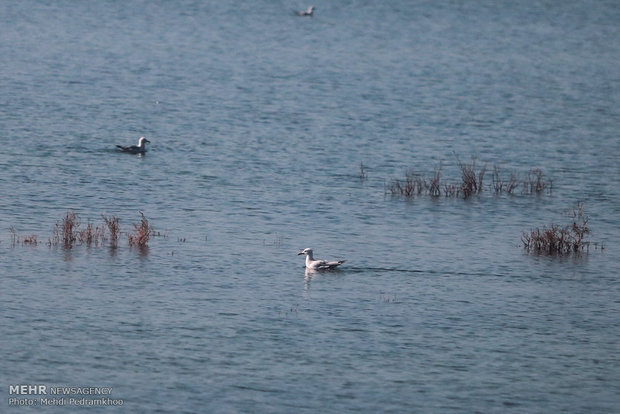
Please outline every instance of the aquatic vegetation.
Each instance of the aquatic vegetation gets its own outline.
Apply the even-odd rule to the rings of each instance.
[[[106,228],[107,226],[110,242],[110,247],[116,248],[120,234],[120,225],[119,218],[115,216],[107,216],[102,214],[102,218],[104,221]]]
[[[271,246],[280,247],[282,244],[282,239],[283,239],[281,235],[276,233],[277,234],[272,235],[272,238],[268,240],[264,238],[262,244],[266,246]],[[206,237],[205,240],[206,242]]]
[[[428,187],[427,187],[429,195],[432,197],[439,197],[441,194],[440,184],[441,170],[441,165],[435,172],[435,174],[432,179],[431,178],[428,182]],[[423,184],[427,185],[426,180]]]
[[[455,197],[459,195],[460,189],[458,186],[452,183],[444,183],[443,185],[444,189],[444,193],[445,197]]]
[[[380,296],[380,300],[385,303],[396,303],[401,301],[398,299],[396,294],[392,295],[385,294],[381,294]]]
[[[293,307],[292,305],[289,309],[279,310],[278,312],[278,316],[282,316],[287,317],[290,315],[295,314],[297,317],[298,315],[299,304],[297,304]]]
[[[24,238],[22,243],[25,245],[29,245],[34,246],[38,245],[38,243],[37,236],[34,234],[27,236]]]
[[[19,237],[16,230],[14,226],[12,226],[9,229],[10,234],[11,232],[11,246],[14,247],[19,241]]]
[[[78,234],[77,230],[80,225],[80,221],[78,215],[70,211],[67,211],[62,219],[56,223],[51,240],[51,244],[56,245],[62,244],[66,248],[71,248],[76,241]]]
[[[128,235],[129,245],[132,246],[143,247],[147,247],[150,239],[154,232],[147,219],[144,214],[140,212],[141,216],[141,220],[140,224],[134,224],[134,232],[129,234]]]
[[[515,190],[518,186],[518,182],[517,178],[515,174],[511,172],[507,181],[501,178],[500,168],[496,165],[494,165],[493,170],[492,182],[492,186],[496,194],[499,194],[505,192],[508,194],[513,194]]]
[[[78,239],[81,244],[85,244],[90,247],[93,244],[98,245],[105,242],[105,233],[103,227],[95,226],[89,221],[85,229],[78,232]]]
[[[477,171],[476,166],[476,159],[473,157],[470,164],[465,163],[460,161],[459,157],[455,154],[461,173],[461,185],[458,193],[462,194],[463,198],[468,198],[473,195],[481,193],[483,189],[483,181],[486,170],[486,163],[481,169]]]
[[[405,179],[401,181],[400,179],[394,179],[391,183],[389,189],[392,195],[399,195],[407,197],[413,197],[416,193],[417,188],[417,195],[421,194],[423,186],[422,185],[422,179],[410,170],[405,171]]]
[[[77,243],[90,247],[91,246],[105,245],[108,240],[110,247],[115,248],[118,246],[118,241],[121,234],[119,217],[113,215],[109,216],[102,214],[103,224],[96,225],[89,221],[84,229],[80,229],[81,221],[78,215],[68,210],[64,217],[56,223],[52,236],[49,241],[49,246],[56,246],[61,245],[65,248],[71,248]],[[140,225],[134,224],[135,232],[128,235],[129,245],[146,246],[150,238],[154,235],[152,227],[149,226],[148,221],[141,211],[142,219]]]
[[[9,227],[9,231],[11,234],[11,247],[14,247],[19,244],[24,245],[34,246],[38,245],[38,240],[36,234],[27,235],[22,239],[18,233],[14,226]]]
[[[484,180],[487,169],[486,163],[478,168],[475,157],[468,163],[464,162],[455,154],[460,174],[460,181],[441,181],[443,169],[441,163],[431,178],[425,178],[410,168],[406,170],[404,179],[393,179],[389,185],[385,185],[385,193],[406,198],[411,198],[415,196],[423,196],[438,197],[442,195],[446,197],[458,197],[467,199],[474,195],[480,195],[486,188],[497,195],[501,194],[516,195],[520,187],[522,195],[541,195],[545,193],[551,193],[552,187],[552,180],[546,177],[541,169],[530,169],[524,179],[520,180],[516,172],[510,172],[509,177],[503,177],[500,169],[497,165],[493,165],[492,182],[486,185]]]
[[[363,163],[364,162],[360,162],[360,172],[359,177],[361,181],[368,179],[368,173]]]
[[[48,240],[48,246],[61,246],[65,249],[71,249],[77,244],[89,247],[94,246],[105,245],[108,240],[110,248],[116,248],[121,234],[119,217],[113,215],[109,216],[102,214],[103,223],[97,225],[89,220],[85,227],[81,229],[81,220],[78,214],[68,210],[62,218],[56,222],[51,236]],[[141,211],[141,224],[134,224],[134,233],[127,234],[129,246],[148,247],[148,243],[151,237],[159,236],[168,237],[153,230],[144,214]],[[32,234],[22,238],[12,225],[9,229],[11,236],[11,244],[14,248],[17,244],[35,246],[39,244],[37,236]],[[178,241],[186,242],[185,238]]]
[[[523,184],[523,194],[534,194],[539,195],[543,193],[547,188],[550,194],[551,193],[552,187],[552,180],[545,180],[543,172],[541,169],[532,169],[528,174],[526,179]]]
[[[390,185],[389,192],[393,195],[399,195],[410,198],[416,195],[419,196],[425,194],[435,197],[441,195],[440,183],[439,183],[441,175],[441,168],[436,170],[433,178],[427,179],[422,177],[410,169],[406,170],[404,180],[394,179]]]
[[[521,240],[526,251],[539,254],[568,254],[589,251],[590,241],[586,238],[590,232],[588,225],[589,217],[584,214],[582,204],[578,204],[572,213],[573,219],[573,224],[562,226],[553,224],[548,227],[538,228],[523,233]]]
[[[48,242],[48,246],[57,246],[61,245],[66,249],[70,249],[77,243],[89,246],[95,245],[96,246],[105,244],[106,240],[105,229],[104,225],[95,225],[89,220],[85,228],[81,229],[81,221],[78,214],[70,211],[67,211],[62,219],[56,222],[52,235]]]

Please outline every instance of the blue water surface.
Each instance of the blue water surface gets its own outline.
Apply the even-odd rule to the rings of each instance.
[[[620,404],[620,294],[618,254],[620,235],[620,9],[616,1],[364,1],[317,2],[314,18],[294,16],[309,4],[278,1],[6,1],[0,5],[0,384],[4,400],[2,412],[64,412],[81,409],[71,405],[29,408],[8,406],[10,384],[111,387],[122,407],[87,408],[88,412],[329,413],[355,412],[614,413]],[[580,202],[589,218],[590,253],[559,256],[528,254],[521,245],[521,233],[537,227],[572,224],[572,211]],[[430,178],[439,167],[443,183],[460,183],[459,162],[471,163],[474,157],[478,171],[486,165],[483,192],[473,197],[393,197],[388,187],[408,170]],[[118,216],[123,233],[117,246],[78,244],[69,249],[51,242],[54,226],[68,210],[77,213],[83,226],[102,223],[101,214]],[[492,166],[523,181],[532,169],[541,169],[552,190],[537,194],[493,194]],[[337,272],[306,274],[299,250],[311,246],[319,258],[348,260]],[[128,245],[127,236],[143,212],[157,233],[145,250]],[[145,157],[119,153],[114,146],[135,144],[141,135],[152,141]],[[33,233],[39,242],[36,246],[22,242]]]

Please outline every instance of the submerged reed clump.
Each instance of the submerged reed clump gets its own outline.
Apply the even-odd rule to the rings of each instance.
[[[80,228],[81,222],[80,218],[75,212],[67,211],[62,219],[57,221],[48,244],[50,246],[62,246],[67,249],[71,248],[77,243],[85,245],[89,247],[94,245],[97,246],[105,244],[107,239],[104,225],[95,225],[89,220],[85,228]],[[118,238],[118,227],[115,234],[110,233],[113,239],[112,243],[115,243]]]
[[[38,243],[37,237],[35,234],[31,234],[31,235],[24,237],[23,242],[21,242],[25,245],[35,246],[39,244]]]
[[[552,188],[552,181],[545,178],[542,169],[533,169],[528,172],[526,180],[523,183],[523,194],[533,194],[540,195],[546,190],[551,194]]]
[[[429,180],[427,185],[427,181],[424,181],[424,185],[428,187],[426,187],[430,196],[433,197],[439,197],[441,194],[440,182],[441,172],[441,164],[440,166],[435,172],[434,177]]]
[[[78,231],[78,239],[81,244],[85,244],[89,246],[93,245],[98,246],[100,242],[102,245],[105,241],[105,232],[103,227],[97,226],[93,226],[92,222],[88,221],[86,229]]]
[[[476,159],[472,158],[471,164],[464,163],[456,156],[459,167],[461,171],[461,179],[460,192],[464,198],[468,198],[473,195],[482,193],[483,188],[483,181],[486,170],[486,163],[478,172],[476,168]]]
[[[19,244],[24,245],[34,246],[38,245],[38,240],[35,234],[28,235],[22,238],[17,232],[14,226],[9,227],[9,231],[11,234],[11,247],[14,247]]]
[[[141,216],[141,220],[140,224],[134,224],[134,232],[128,235],[129,245],[132,246],[143,247],[147,247],[151,236],[153,235],[153,230],[144,214],[140,212]]]
[[[418,176],[411,170],[407,170],[405,173],[405,179],[401,181],[400,179],[394,179],[390,185],[389,190],[392,195],[399,195],[407,197],[413,197],[417,193],[418,195],[422,193],[423,186],[422,183],[422,179]]]
[[[483,191],[484,185],[484,178],[486,171],[486,163],[479,170],[476,165],[476,159],[473,157],[471,163],[462,162],[456,153],[455,155],[461,175],[461,180],[458,184],[446,182],[441,183],[442,167],[441,163],[431,178],[424,178],[419,175],[414,173],[411,169],[406,170],[404,180],[398,179],[394,179],[386,190],[393,195],[403,196],[409,198],[415,196],[426,195],[432,197],[440,197],[442,194],[442,189],[444,197],[461,197],[466,199],[473,195],[479,194]]]
[[[492,186],[496,194],[499,194],[505,192],[512,195],[518,186],[518,182],[517,178],[515,174],[511,172],[509,177],[506,181],[501,177],[500,168],[496,165],[494,165],[493,170],[492,182]]]
[[[485,163],[481,168],[477,166],[475,156],[469,163],[461,161],[458,155],[454,153],[460,174],[460,181],[441,181],[443,170],[441,164],[431,178],[424,178],[410,169],[405,170],[405,179],[393,179],[389,186],[385,185],[385,193],[395,196],[402,196],[408,198],[416,196],[425,196],[438,197],[442,195],[446,197],[458,197],[467,199],[474,195],[480,195],[485,190],[489,190],[497,195],[502,194],[515,195],[519,192],[524,195],[541,195],[545,193],[551,194],[552,188],[552,180],[546,177],[541,169],[530,169],[522,180],[515,172],[510,172],[508,177],[502,176],[500,168],[496,165],[493,166],[492,177],[492,182],[485,184],[484,180],[488,168]]]
[[[94,246],[104,245],[109,241],[110,248],[116,248],[121,234],[120,221],[115,215],[107,216],[102,214],[103,223],[98,224],[88,221],[85,227],[81,227],[81,220],[77,213],[68,210],[61,219],[56,222],[51,236],[46,244],[50,247],[60,246],[66,249],[71,249],[77,244],[89,247]],[[134,224],[134,233],[127,234],[129,246],[148,247],[148,243],[151,237],[159,236],[168,237],[153,230],[144,214],[141,211],[141,224]],[[11,236],[11,244],[14,248],[17,244],[35,246],[40,244],[35,233],[24,237],[20,236],[13,225],[9,229]]]
[[[529,232],[524,232],[521,238],[525,250],[531,253],[544,254],[568,254],[589,251],[590,241],[586,238],[590,231],[588,224],[589,218],[583,213],[583,204],[578,204],[572,213],[573,219],[573,223],[570,225],[561,226],[553,224],[548,228],[546,227],[533,229]]]
[[[64,216],[55,226],[52,237],[51,244],[56,245],[62,244],[66,248],[71,248],[76,241],[78,236],[78,229],[80,225],[80,221],[78,215],[70,211],[67,211]]]
[[[109,237],[110,243],[110,247],[114,248],[117,247],[118,240],[120,235],[120,222],[118,217],[114,216],[106,216],[102,214],[102,217],[106,226],[108,230]]]
[[[403,196],[409,198],[422,195],[428,195],[433,197],[437,197],[441,195],[440,179],[441,175],[441,166],[435,172],[434,176],[430,179],[424,178],[410,169],[406,170],[404,180],[396,179],[393,180],[387,190],[393,195]]]

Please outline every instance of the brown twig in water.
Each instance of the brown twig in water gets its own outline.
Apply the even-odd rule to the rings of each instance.
[[[38,245],[38,243],[37,236],[33,234],[32,235],[26,236],[23,241],[23,244],[34,246]]]
[[[368,173],[362,161],[360,164],[360,173],[359,177],[362,182],[368,178]]]
[[[77,229],[79,228],[80,224],[79,218],[76,213],[67,211],[65,215],[61,220],[62,221],[56,223],[53,233],[52,244],[57,245],[62,243],[64,248],[71,248],[73,244],[77,239],[78,234]]]
[[[105,234],[103,228],[98,226],[93,226],[93,224],[89,221],[85,229],[78,232],[78,239],[80,243],[85,244],[90,247],[93,243],[97,246],[105,241]]]
[[[476,171],[476,159],[472,157],[472,163],[470,164],[464,163],[460,161],[459,156],[455,154],[459,166],[461,170],[461,178],[462,180],[460,190],[464,198],[468,198],[472,195],[481,193],[483,188],[483,181],[486,170],[486,163],[479,172]]]
[[[9,231],[11,234],[11,246],[14,247],[15,247],[15,245],[19,243],[19,237],[16,230],[14,226],[10,226],[12,227],[9,227]]]
[[[110,240],[110,246],[116,249],[120,233],[120,225],[119,218],[115,216],[106,216],[102,214],[102,217],[108,229],[109,236]]]
[[[554,254],[565,254],[576,253],[589,250],[589,241],[585,238],[590,232],[588,225],[589,218],[583,213],[583,206],[580,202],[573,211],[573,221],[572,225],[561,226],[553,224],[549,227],[537,228],[522,234],[521,240],[525,249],[529,252],[533,253]]]
[[[153,233],[153,228],[149,224],[148,220],[142,212],[140,212],[141,216],[141,221],[140,225],[134,224],[134,233],[128,234],[129,246],[148,247],[148,242]]]
[[[537,168],[529,171],[526,179],[523,184],[523,194],[533,194],[540,195],[548,188],[550,194],[552,190],[552,180],[545,180],[544,175],[542,169]]]

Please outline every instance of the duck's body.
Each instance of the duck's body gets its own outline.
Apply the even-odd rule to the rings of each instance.
[[[115,145],[123,152],[125,152],[133,154],[142,154],[146,153],[146,143],[150,143],[150,141],[144,137],[141,137],[137,146],[129,146]]]
[[[307,248],[298,253],[298,255],[306,255],[306,269],[313,270],[331,270],[344,263],[346,260],[333,261],[319,260],[315,260],[313,257],[313,249]]]
[[[315,7],[310,5],[306,11],[295,11],[296,15],[301,16],[313,16],[313,14]]]

